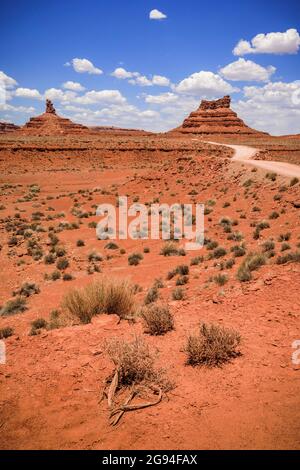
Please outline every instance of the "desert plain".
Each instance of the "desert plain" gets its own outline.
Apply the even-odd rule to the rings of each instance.
[[[300,135],[275,137],[244,128],[229,112],[230,100],[214,105],[205,105],[180,128],[164,134],[115,129],[73,129],[58,122],[54,112],[45,113],[41,124],[3,131],[0,135],[0,264],[0,329],[6,352],[6,363],[0,365],[0,448],[6,449],[300,449],[300,368],[295,341],[300,340]],[[116,204],[120,195],[126,195],[130,203],[204,203],[205,242],[200,251],[185,251],[185,241],[143,239],[103,240],[97,238],[96,228],[99,218],[95,212],[100,203]],[[156,401],[154,406],[119,412],[119,422],[112,423],[109,403],[110,393],[121,407],[132,391],[132,383],[112,390],[116,367],[106,350],[111,341],[131,342],[139,340],[150,350],[156,366],[168,381],[157,401],[157,390],[141,390],[127,403],[140,404]],[[93,314],[88,319],[72,315],[65,300],[69,292],[82,292],[87,286],[100,281],[130,286],[130,315],[121,315],[118,308]],[[217,364],[190,364],[187,343],[203,324],[228,329],[238,335],[238,353]],[[168,309],[172,324],[169,330],[152,334],[142,312],[155,306]],[[240,151],[246,148],[246,158],[236,158]],[[209,121],[208,128],[202,129],[202,119]],[[259,162],[269,162],[268,168],[259,167]]]

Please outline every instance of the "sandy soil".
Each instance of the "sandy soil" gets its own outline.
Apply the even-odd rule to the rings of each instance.
[[[173,139],[165,137],[129,137],[77,138],[76,142],[63,139],[22,138],[15,143],[11,137],[0,139],[0,180],[1,202],[0,222],[1,304],[5,304],[25,281],[35,282],[41,290],[27,299],[27,311],[10,316],[0,316],[0,328],[11,327],[15,333],[6,339],[7,363],[0,366],[0,449],[7,449],[224,449],[300,449],[300,366],[292,362],[292,343],[300,337],[300,263],[277,264],[278,257],[299,250],[300,234],[300,184],[290,185],[291,178],[278,174],[275,181],[270,180],[262,168],[255,168],[242,162],[232,164],[230,149],[185,139]],[[210,258],[211,251],[206,247],[198,252],[187,252],[185,256],[164,257],[160,253],[162,240],[117,240],[118,250],[107,249],[105,241],[97,240],[92,222],[97,222],[95,207],[102,202],[115,202],[117,195],[129,194],[130,203],[137,198],[144,203],[159,197],[160,202],[204,202],[209,210],[205,216],[206,236],[227,250],[222,258]],[[80,287],[104,276],[126,278],[142,287],[136,295],[136,305],[142,305],[146,294],[156,278],[162,277],[164,286],[159,292],[161,299],[168,303],[175,319],[175,330],[157,338],[146,334],[140,318],[133,324],[123,320],[119,323],[117,315],[98,315],[87,325],[74,325],[47,331],[43,329],[39,335],[30,336],[31,322],[41,316],[47,320],[52,309],[60,309],[63,296],[72,287]],[[164,396],[162,402],[154,407],[125,414],[116,428],[109,425],[107,403],[99,400],[105,379],[114,369],[105,352],[104,342],[114,337],[130,339],[139,333],[158,354],[157,365],[164,367],[175,388]],[[202,321],[234,328],[242,335],[241,356],[220,367],[214,368],[187,366],[184,348],[188,334],[197,332]],[[232,232],[240,232],[247,252],[263,250],[263,242],[274,240],[274,256],[268,259],[266,265],[254,271],[252,281],[240,282],[236,273],[244,257],[236,257],[233,267],[226,268],[226,262],[233,257],[232,247],[239,243],[230,239],[219,222],[222,216],[237,220]],[[49,252],[48,233],[50,226],[58,228],[57,235],[71,265],[64,271],[73,275],[71,281],[44,279],[56,269],[54,264],[45,264],[43,257]],[[37,238],[44,255],[36,261],[28,254],[27,241],[19,232],[20,218],[45,230],[34,228],[32,237]],[[174,301],[171,294],[176,287],[176,278],[167,280],[168,272],[181,264],[189,265],[189,281],[183,286],[186,296],[184,300]],[[88,274],[88,255],[93,249],[102,254],[101,273]],[[129,266],[127,256],[134,252],[144,253],[139,266]],[[270,226],[261,231],[257,240],[253,236],[255,225],[266,219]],[[221,287],[214,281],[217,274],[226,274],[229,280]],[[78,223],[78,228],[67,229],[58,224],[65,222]],[[193,266],[190,261],[197,255],[205,257],[202,263]],[[290,233],[284,252],[280,235]],[[14,234],[18,243],[12,246],[9,241]],[[84,240],[85,246],[76,246],[79,239]]]

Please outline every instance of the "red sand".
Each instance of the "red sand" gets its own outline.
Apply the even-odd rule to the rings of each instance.
[[[272,182],[260,168],[255,172],[242,163],[230,161],[231,150],[187,139],[158,136],[87,137],[13,137],[9,135],[0,138],[1,226],[0,238],[1,284],[0,300],[3,305],[23,282],[29,280],[39,285],[41,292],[28,298],[28,311],[0,319],[0,328],[11,326],[15,335],[6,339],[7,365],[0,365],[0,448],[5,449],[169,449],[268,449],[300,449],[300,366],[291,362],[293,340],[300,339],[299,263],[275,264],[283,244],[277,241],[280,234],[290,232],[290,251],[296,251],[300,240],[299,217],[300,185],[289,186],[290,178],[279,176]],[[120,248],[125,248],[126,254],[103,248],[107,242],[96,240],[95,229],[87,225],[98,218],[94,215],[81,219],[80,229],[60,231],[57,235],[65,248],[74,280],[45,281],[44,275],[53,271],[56,265],[45,265],[42,259],[36,262],[27,253],[26,242],[20,236],[17,246],[8,246],[7,216],[16,224],[16,212],[31,222],[33,212],[43,212],[40,223],[45,229],[62,221],[76,222],[78,218],[71,213],[76,198],[82,211],[91,211],[101,202],[114,202],[117,194],[130,196],[130,202],[138,195],[141,202],[149,202],[158,196],[163,203],[216,200],[212,212],[205,216],[206,235],[229,251],[224,258],[205,261],[197,266],[190,266],[189,282],[184,286],[187,300],[175,301],[170,298],[176,279],[166,280],[167,272],[180,264],[190,264],[191,257],[210,254],[206,247],[198,253],[190,252],[184,257],[164,257],[159,254],[163,241],[139,240],[116,241]],[[103,275],[129,278],[144,289],[135,297],[140,304],[156,277],[163,277],[165,287],[159,293],[169,304],[175,318],[175,330],[160,337],[145,336],[140,319],[134,325],[124,321],[118,324],[116,315],[95,317],[91,325],[70,326],[50,331],[43,330],[39,336],[28,336],[31,321],[39,317],[48,318],[51,310],[59,308],[63,295],[72,286],[82,286]],[[176,386],[156,407],[125,414],[116,429],[109,426],[107,402],[98,402],[104,380],[114,369],[103,350],[104,341],[114,336],[129,338],[139,332],[151,346],[159,351],[158,364],[163,365]],[[188,334],[197,330],[200,321],[212,322],[236,329],[242,336],[241,356],[220,368],[191,367],[186,365],[186,356],[183,349]],[[221,262],[232,257],[229,249],[237,243],[228,239],[218,221],[223,215],[239,221],[233,229],[243,233],[247,251],[260,250],[264,241],[274,238],[276,255],[266,265],[254,272],[252,281],[242,283],[236,279],[236,272],[243,258],[237,258],[234,267],[220,271]],[[102,273],[87,275],[88,255],[92,249],[110,257],[101,262]],[[128,266],[127,255],[133,252],[142,252],[145,245],[151,249],[138,266]],[[253,224],[268,219],[271,227],[262,231],[258,240],[253,239]],[[221,288],[212,280],[219,272],[228,274],[229,281]],[[46,232],[39,232],[40,243],[45,255],[48,250]],[[26,201],[31,183],[40,186],[36,196]],[[65,217],[50,220],[45,219],[64,211]],[[100,187],[111,194],[102,194],[91,191]],[[75,246],[78,239],[85,240],[85,247]],[[279,218],[269,220],[269,214],[278,212]],[[243,184],[250,178],[252,182],[248,188]],[[285,184],[286,191],[278,191]]]

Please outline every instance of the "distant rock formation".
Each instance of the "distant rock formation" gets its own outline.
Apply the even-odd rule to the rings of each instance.
[[[252,129],[245,124],[230,107],[231,100],[230,96],[227,95],[220,99],[211,101],[202,100],[198,109],[190,114],[188,118],[186,118],[181,126],[173,131],[185,134],[265,134],[263,133]]]
[[[129,135],[127,136],[135,135],[139,136],[140,135],[152,135],[152,132],[148,132],[143,130],[128,128],[121,128],[113,126],[91,126],[89,128],[92,133],[99,134],[104,134],[117,136],[118,135]]]
[[[17,130],[21,127],[12,123],[2,122],[0,122],[0,133],[3,133],[12,132]]]
[[[46,111],[44,112],[52,114],[56,114],[56,111],[52,102],[50,101],[52,100],[47,99],[46,102]]]
[[[89,128],[83,125],[75,123],[69,119],[58,116],[55,109],[53,104],[50,100],[46,100],[46,111],[41,116],[33,117],[21,128],[20,133],[28,135],[63,135],[83,133],[89,132]]]

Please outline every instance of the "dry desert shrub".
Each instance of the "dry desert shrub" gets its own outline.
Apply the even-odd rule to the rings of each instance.
[[[141,336],[137,336],[131,341],[126,341],[113,338],[105,344],[105,348],[109,357],[115,365],[118,372],[118,382],[119,386],[128,386],[141,383],[158,385],[161,389],[166,390],[170,389],[170,383],[166,380],[164,370],[155,368],[155,363],[156,355],[150,349],[148,345]]]
[[[167,241],[161,249],[160,254],[164,256],[172,256],[179,255],[184,256],[184,250],[179,248],[177,243],[172,241]]]
[[[219,274],[214,277],[214,281],[220,286],[221,286],[225,285],[228,280],[228,276],[225,274]]]
[[[185,297],[185,290],[181,287],[176,287],[172,292],[172,299],[175,300],[183,300]]]
[[[160,304],[155,304],[145,308],[141,312],[141,316],[144,322],[145,327],[145,331],[151,335],[162,335],[169,331],[174,330],[174,320],[173,315],[169,309],[168,305]]]
[[[26,303],[26,299],[20,296],[8,301],[0,310],[0,316],[10,316],[15,314],[24,312],[27,308]]]
[[[158,287],[155,285],[148,290],[144,300],[144,304],[147,305],[152,303],[158,300],[159,296]]]
[[[108,314],[116,314],[121,318],[125,318],[133,312],[134,304],[134,288],[125,280],[121,280],[108,278],[104,278],[87,285],[81,289],[72,289],[64,297],[62,305],[75,317],[79,319],[81,323],[89,323],[94,315],[105,313]]]
[[[244,260],[240,266],[237,272],[237,278],[242,282],[249,281],[252,277],[251,272],[266,264],[266,258],[264,254],[260,253],[254,253],[250,253],[249,254]]]
[[[5,339],[13,335],[13,329],[10,327],[5,327],[1,329],[0,330],[0,340]]]
[[[299,181],[300,180],[296,177],[293,177],[290,182],[290,186],[292,186],[296,185]]]
[[[237,348],[238,348],[241,339],[239,333],[233,330],[214,324],[208,324],[202,323],[200,326],[200,330],[198,335],[190,335],[187,340],[185,351],[187,354],[187,363],[194,366],[197,365],[205,365],[211,367],[220,365],[241,354]]]
[[[130,265],[134,265],[134,266],[138,265],[143,258],[143,255],[140,253],[133,253],[128,256],[128,264]]]
[[[278,256],[275,263],[280,265],[285,264],[289,262],[300,262],[300,252],[298,251],[294,252],[291,252],[287,254],[280,256]]]
[[[28,297],[34,294],[36,294],[40,293],[40,288],[35,283],[31,282],[26,282],[22,284],[22,285],[19,289],[13,292],[13,294],[14,296],[19,295],[24,297]]]

